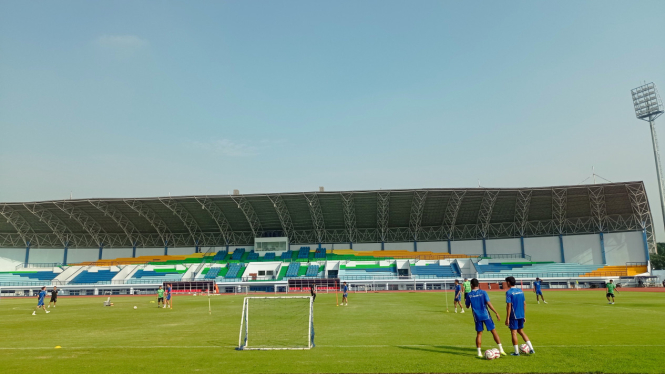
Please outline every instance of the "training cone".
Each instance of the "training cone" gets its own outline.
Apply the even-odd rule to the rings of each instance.
[[[55,346],[55,349],[59,349],[62,347],[60,346]]]

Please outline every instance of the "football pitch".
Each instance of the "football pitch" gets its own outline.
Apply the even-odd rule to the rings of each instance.
[[[103,297],[60,297],[57,308],[47,315],[43,311],[31,316],[37,298],[0,299],[0,364],[2,373],[234,373],[469,373],[482,372],[505,373],[564,373],[597,372],[626,373],[662,373],[665,369],[665,292],[620,292],[615,305],[607,305],[603,290],[593,291],[544,291],[549,304],[536,304],[533,293],[527,292],[527,317],[525,329],[537,351],[534,356],[504,357],[491,361],[476,358],[475,335],[472,313],[454,314],[450,298],[450,313],[446,313],[446,298],[441,292],[401,293],[358,293],[349,295],[349,306],[336,306],[334,294],[319,294],[314,306],[315,348],[308,351],[236,351],[243,296],[211,296],[212,314],[208,314],[208,298],[204,296],[175,296],[173,310],[157,308],[153,296],[113,296],[114,307],[102,307]],[[512,348],[509,331],[502,322],[496,324],[505,350],[509,353]],[[504,292],[490,292],[490,296],[501,317],[505,317]],[[483,335],[483,351],[496,346],[488,332]]]

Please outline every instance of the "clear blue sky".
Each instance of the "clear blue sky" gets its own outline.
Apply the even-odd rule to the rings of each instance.
[[[242,193],[326,190],[474,186],[499,187],[577,184],[591,174],[591,167],[610,181],[645,180],[661,240],[664,240],[648,125],[635,119],[629,90],[644,82],[654,81],[665,95],[665,1],[196,1],[105,1],[0,1],[0,201],[17,201],[74,198],[209,194],[224,194],[237,187]],[[665,138],[665,117],[658,127]]]

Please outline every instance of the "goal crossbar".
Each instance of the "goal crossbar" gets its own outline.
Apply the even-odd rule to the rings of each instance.
[[[313,296],[249,296],[244,298],[241,319],[239,338],[239,342],[237,350],[307,350],[315,347],[314,340],[313,311]],[[308,299],[308,307],[307,345],[299,347],[287,347],[265,346],[249,346],[249,339],[250,332],[249,327],[249,310],[250,300],[267,300],[270,299],[278,299],[282,300],[293,299]]]

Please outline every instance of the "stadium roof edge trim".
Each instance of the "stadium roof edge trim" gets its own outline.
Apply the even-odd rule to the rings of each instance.
[[[0,203],[0,247],[82,248],[115,247],[204,247],[235,245],[253,245],[255,237],[287,236],[292,244],[340,243],[415,242],[530,237],[644,230],[647,234],[650,250],[655,250],[651,213],[643,181],[586,185],[514,188],[443,188],[275,193],[269,194],[168,196],[151,198],[72,199],[31,202]]]
[[[628,181],[626,182],[618,182],[591,184],[569,185],[553,186],[531,187],[499,187],[495,188],[485,187],[443,188],[391,189],[359,190],[335,191],[315,191],[287,192],[263,193],[257,193],[233,195],[231,194],[209,195],[204,194],[167,196],[137,197],[116,198],[108,197],[45,200],[18,202],[0,202],[0,204],[13,205],[20,205],[28,203],[43,203],[87,201],[93,200],[102,201],[146,200],[165,199],[163,198],[176,199],[201,198],[205,197],[210,198],[215,198],[239,196],[249,197],[258,196],[269,196],[284,195],[282,196],[309,194],[326,195],[334,195],[344,193],[364,193],[393,192],[434,191],[506,191],[563,189],[576,188],[584,188],[588,186],[606,186],[645,183],[642,181]]]

